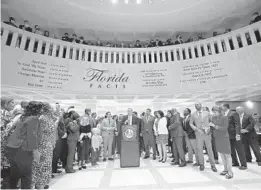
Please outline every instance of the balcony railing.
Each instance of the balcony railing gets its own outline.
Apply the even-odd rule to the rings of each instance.
[[[183,44],[170,46],[147,48],[115,48],[107,47],[91,46],[62,41],[62,40],[45,37],[40,35],[28,32],[2,23],[1,30],[2,46],[9,46],[31,52],[47,56],[58,57],[56,58],[77,60],[86,62],[118,64],[140,64],[177,62],[183,60],[196,59],[202,57],[218,54],[220,54],[249,46],[261,42],[261,22],[259,22],[225,34],[199,41]]]

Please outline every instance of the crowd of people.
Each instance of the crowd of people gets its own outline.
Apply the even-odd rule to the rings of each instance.
[[[256,158],[257,165],[261,167],[261,156],[257,138],[256,130],[260,130],[260,118],[258,114],[250,115],[245,114],[243,107],[237,107],[235,112],[231,110],[228,104],[212,107],[212,115],[208,108],[196,103],[194,113],[188,108],[184,109],[183,119],[175,107],[165,113],[159,110],[152,113],[149,108],[139,116],[136,112],[129,108],[126,115],[113,115],[108,111],[104,117],[97,117],[96,113],[87,108],[81,117],[75,110],[73,106],[64,111],[57,102],[54,109],[49,103],[35,101],[23,102],[16,106],[11,97],[1,97],[1,166],[2,188],[13,189],[19,188],[24,189],[47,189],[54,174],[62,172],[58,166],[60,162],[66,173],[74,173],[78,170],[86,169],[89,162],[94,168],[100,161],[115,160],[115,154],[121,154],[121,130],[123,125],[137,125],[139,130],[140,156],[145,152],[144,159],[149,159],[152,148],[152,159],[160,162],[164,163],[168,160],[167,152],[171,153],[173,159],[170,164],[185,167],[188,163],[199,167],[200,171],[205,170],[203,153],[204,147],[208,155],[212,171],[217,172],[215,165],[219,163],[218,159],[221,158],[225,169],[219,175],[224,175],[227,180],[233,178],[232,165],[242,170],[247,169],[247,162],[252,162],[250,146]],[[73,166],[76,161],[79,168]],[[188,160],[184,157],[188,152]],[[195,157],[195,164],[193,160],[193,153]]]
[[[145,42],[141,42],[140,40],[135,40],[137,41],[133,44],[134,43],[114,42],[100,42],[102,41],[98,40],[95,42],[89,40],[85,40],[84,36],[79,36],[79,38],[76,34],[72,34],[70,37],[68,33],[65,33],[61,38],[61,40],[69,42],[83,44],[93,46],[113,47],[122,48],[141,48],[154,47],[167,46],[181,44],[206,39],[204,38],[202,33],[199,33],[189,37],[187,40],[183,40],[182,36],[179,34],[176,35],[176,39],[174,41],[171,37],[165,41],[163,41],[158,38]],[[27,31],[42,35],[47,37],[51,37],[49,31],[47,30],[43,30],[37,25],[34,26],[34,29],[31,28],[28,20],[25,20],[23,25],[19,25],[19,28]],[[253,13],[252,18],[250,24],[252,24],[261,21],[261,14],[260,16],[258,12],[254,12],[256,13]],[[10,17],[9,20],[4,22],[5,23],[15,27],[17,27],[16,22],[14,17]],[[219,35],[225,33],[231,32],[231,29],[227,29],[222,33],[215,31],[212,34],[213,38],[214,37]],[[54,33],[52,36],[53,38],[57,38],[57,37]]]

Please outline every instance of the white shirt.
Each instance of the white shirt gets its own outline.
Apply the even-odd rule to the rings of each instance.
[[[244,113],[240,115],[240,122],[242,128],[242,124]]]
[[[132,116],[128,116],[128,125],[132,125]]]
[[[223,114],[226,116],[227,116],[230,110],[229,109]]]
[[[168,134],[167,124],[167,120],[166,117],[164,117],[160,119],[158,125],[158,134]]]

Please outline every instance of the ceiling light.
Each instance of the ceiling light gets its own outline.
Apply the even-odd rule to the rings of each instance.
[[[137,0],[136,2],[137,4],[141,4],[142,0]]]
[[[246,104],[248,108],[253,108],[253,102],[249,101],[247,101]]]
[[[154,0],[149,0],[149,3],[152,3],[153,1]]]
[[[128,4],[129,2],[129,0],[125,0],[125,4]]]
[[[112,3],[115,4],[119,1],[117,0],[111,0]]]

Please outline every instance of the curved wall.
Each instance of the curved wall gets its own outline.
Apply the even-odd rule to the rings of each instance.
[[[174,46],[169,46],[157,48],[125,49],[88,46],[78,44],[74,44],[29,33],[13,27],[3,24],[2,27],[2,64],[1,72],[2,86],[8,86],[34,90],[38,90],[68,93],[77,93],[95,95],[137,95],[170,94],[184,92],[191,92],[213,90],[231,88],[256,84],[261,84],[261,40],[260,36],[261,30],[261,22],[260,22],[218,37],[191,43]]]

